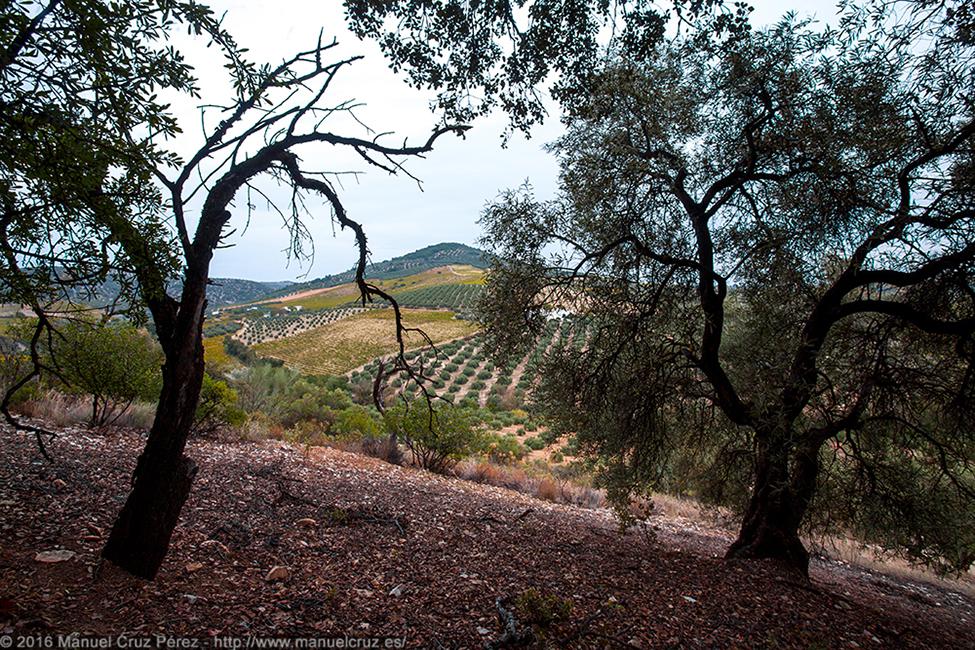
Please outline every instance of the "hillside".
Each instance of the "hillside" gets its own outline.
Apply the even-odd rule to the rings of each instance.
[[[372,280],[388,279],[417,274],[432,269],[449,265],[465,265],[482,269],[487,267],[488,257],[484,251],[459,243],[441,243],[422,248],[411,253],[384,261],[368,264],[366,271],[366,276]],[[297,292],[326,288],[352,282],[355,277],[355,267],[347,271],[288,286],[286,290],[275,292],[276,296]]]
[[[213,307],[250,302],[265,296],[270,293],[286,289],[291,286],[291,282],[284,281],[274,282],[260,282],[246,279],[228,278],[213,278],[207,289],[208,307]],[[172,294],[179,290],[179,284],[169,288]]]
[[[457,305],[468,302],[477,294],[485,280],[485,273],[482,269],[468,265],[447,265],[427,269],[408,275],[382,279],[370,279],[370,283],[389,293],[404,306],[441,306],[435,303],[437,298],[452,297]],[[299,307],[306,310],[325,309],[351,305],[360,301],[360,290],[353,281],[326,287],[296,290],[296,286],[289,286],[287,294],[266,298],[254,302],[274,307]],[[459,289],[461,295],[453,295]],[[385,304],[378,300],[376,304]]]
[[[334,287],[354,281],[355,269],[344,272],[299,283],[285,281],[265,282],[236,278],[213,278],[206,291],[210,308],[255,302],[264,299],[275,299],[292,294]],[[484,269],[487,265],[487,252],[459,243],[438,243],[395,258],[370,264],[367,268],[367,276],[374,281],[416,275],[442,267],[456,265]],[[74,291],[70,297],[74,300],[98,307],[111,304],[119,294],[119,284],[110,279],[97,286],[91,294]],[[177,295],[181,289],[181,281],[175,279],[166,287],[170,295]],[[349,299],[355,298],[350,290]]]
[[[247,443],[191,442],[188,452],[202,467],[157,581],[146,583],[99,562],[98,555],[144,441],[137,433],[68,431],[49,446],[56,462],[43,462],[30,438],[0,427],[5,443],[0,449],[0,628],[6,634],[188,635],[197,638],[256,636],[382,636],[405,640],[405,647],[477,648],[503,637],[496,599],[515,612],[521,630],[530,619],[550,648],[753,647],[797,648],[970,647],[975,630],[975,605],[971,598],[934,584],[914,582],[821,559],[813,560],[811,584],[801,584],[769,564],[724,562],[718,556],[730,533],[680,518],[653,516],[652,528],[620,534],[609,513],[547,503],[505,490],[438,476],[327,448],[306,451],[279,442]],[[56,549],[70,550],[67,561],[45,564],[34,559],[38,552]]]
[[[281,359],[286,365],[308,374],[343,374],[377,357],[391,353],[398,349],[392,310],[386,309],[354,314],[331,323],[276,340],[257,344],[253,349],[261,356]],[[416,310],[403,310],[404,325],[421,329],[434,343],[470,335],[477,329],[471,322],[455,319],[451,312]],[[424,347],[425,340],[411,332],[406,338],[407,347]]]
[[[212,278],[207,288],[207,296],[209,308],[255,301],[273,292],[280,291],[291,285],[291,282],[260,282],[251,280],[234,278]],[[70,292],[70,296],[73,301],[84,303],[97,307],[102,307],[110,304],[118,297],[120,289],[119,284],[112,279],[108,279],[97,286],[92,294],[75,291]],[[167,292],[173,296],[178,296],[182,287],[181,280],[172,280],[167,286]]]

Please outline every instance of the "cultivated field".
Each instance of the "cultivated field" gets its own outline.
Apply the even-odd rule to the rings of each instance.
[[[373,284],[397,297],[401,294],[418,290],[447,285],[457,285],[476,286],[484,284],[485,272],[481,269],[464,265],[452,265],[432,269],[404,277],[381,280],[369,280]],[[277,299],[261,301],[253,304],[267,304],[273,307],[299,306],[306,310],[333,308],[350,304],[359,298],[359,290],[352,282],[338,286],[307,291]],[[471,295],[469,290],[465,295]]]
[[[396,351],[396,343],[392,309],[383,309],[364,312],[291,337],[254,346],[255,352],[262,356],[281,359],[289,366],[305,373],[316,374],[343,374],[375,358]],[[435,343],[473,334],[477,328],[474,323],[456,319],[451,311],[407,310],[403,312],[406,326],[421,328]],[[418,335],[412,334],[407,339],[410,348],[421,347],[424,343]]]

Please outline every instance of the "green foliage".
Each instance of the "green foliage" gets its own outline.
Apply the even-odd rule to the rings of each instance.
[[[354,406],[345,380],[326,376],[303,376],[288,368],[259,363],[233,375],[232,384],[239,394],[241,406],[249,412],[261,412],[284,427],[291,427],[300,422],[313,422],[326,429],[336,420],[336,413]],[[368,388],[371,394],[371,384]]]
[[[198,435],[206,435],[225,427],[239,427],[243,425],[247,418],[246,412],[238,406],[238,393],[224,381],[215,379],[208,374],[204,374],[200,396],[194,420],[193,432]]]
[[[557,624],[567,622],[571,618],[573,607],[573,600],[552,594],[548,594],[532,588],[523,592],[516,597],[514,604],[518,619],[531,626],[538,636],[544,637],[545,632]]]
[[[526,130],[545,116],[541,88],[549,79],[559,79],[551,91],[568,110],[580,94],[586,94],[591,74],[599,68],[606,51],[618,51],[641,60],[652,55],[652,46],[663,37],[666,14],[652,3],[638,0],[617,3],[595,2],[552,3],[543,1],[458,4],[449,0],[400,0],[379,3],[366,0],[345,0],[351,28],[360,37],[376,38],[395,69],[405,70],[414,85],[438,91],[437,104],[449,119],[465,123],[498,107],[507,112],[513,127]],[[718,29],[732,28],[741,22],[742,14],[722,14]],[[698,19],[698,12],[709,10],[713,3],[703,2],[684,7],[685,13]]]
[[[521,444],[516,437],[510,434],[502,435],[492,434],[487,437],[486,447],[485,452],[492,461],[501,464],[511,464],[521,460],[527,455],[528,451],[525,445]]]
[[[165,279],[175,276],[179,267],[154,171],[177,161],[161,144],[180,131],[165,98],[175,93],[198,97],[198,88],[187,61],[168,44],[174,30],[190,29],[234,58],[237,48],[208,7],[192,2],[175,1],[125,0],[109,4],[93,0],[42,3],[22,0],[4,3],[0,12],[0,41],[5,49],[0,66],[0,103],[4,108],[4,119],[0,121],[0,184],[3,188],[3,249],[17,256],[0,256],[0,301],[41,307],[53,301],[86,298],[108,277],[124,296],[117,306],[138,305],[142,301],[132,277],[137,268],[152,264],[154,286],[143,286],[141,290],[162,295]],[[139,308],[130,310],[134,319],[144,316]]]
[[[480,453],[485,447],[485,438],[478,425],[478,419],[471,410],[449,405],[438,405],[434,411],[420,403],[406,404],[402,402],[386,411],[384,417],[386,430],[399,436],[405,441],[416,462],[425,469],[442,473],[448,470],[458,461],[470,455]]]
[[[537,436],[531,436],[526,438],[524,442],[525,446],[535,451],[543,449],[546,447],[546,443],[541,437]]]
[[[224,348],[228,355],[236,358],[246,365],[251,365],[257,363],[259,359],[252,349],[245,344],[226,335],[222,340]]]
[[[526,187],[487,207],[482,220],[495,261],[480,307],[490,350],[531,352],[530,333],[545,339],[552,305],[585,304],[586,315],[575,319],[545,359],[532,359],[517,387],[528,390],[537,370],[543,381],[532,396],[557,434],[577,433],[578,450],[596,463],[611,499],[619,506],[648,489],[686,490],[744,512],[746,524],[732,552],[786,559],[805,569],[797,525],[836,524],[941,569],[964,570],[971,565],[975,516],[973,336],[975,332],[975,235],[973,175],[975,48],[963,2],[875,3],[862,11],[845,4],[836,29],[823,30],[789,16],[773,28],[742,34],[720,47],[709,47],[694,33],[657,47],[646,61],[622,57],[593,75],[589,94],[572,107],[567,134],[553,146],[562,164],[562,193],[554,201],[538,202]],[[763,543],[764,525],[780,527],[780,545]],[[772,492],[752,489],[767,484],[782,486]],[[772,523],[777,511],[791,514]]]
[[[338,412],[331,430],[338,435],[353,438],[378,438],[382,431],[382,422],[375,417],[366,409],[358,405],[352,405]]]
[[[63,381],[69,390],[87,395],[92,400],[91,427],[108,425],[122,415],[135,400],[152,401],[157,400],[161,385],[162,352],[157,344],[144,332],[126,323],[95,324],[82,321],[68,321],[57,324],[58,335],[51,338],[49,347],[44,350],[47,368],[57,368],[57,379]]]
[[[14,337],[0,336],[0,395],[4,395],[25,377],[29,374],[30,361],[27,352],[26,344]],[[11,397],[11,405],[17,405],[33,399],[39,394],[39,381],[35,378],[21,386]]]

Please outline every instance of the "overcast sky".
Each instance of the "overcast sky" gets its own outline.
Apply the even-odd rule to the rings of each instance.
[[[333,148],[321,147],[299,152],[309,168],[332,171],[363,171],[359,177],[343,176],[339,190],[349,215],[364,224],[375,262],[436,243],[452,241],[475,245],[480,233],[476,222],[483,207],[501,191],[530,180],[540,198],[554,195],[558,169],[555,159],[541,148],[557,136],[562,131],[556,114],[534,130],[530,140],[516,134],[501,148],[505,119],[498,115],[477,121],[464,139],[445,135],[426,158],[410,161],[409,168],[423,183],[422,190],[407,176],[393,177]],[[250,52],[252,60],[278,63],[286,56],[314,45],[321,29],[326,39],[337,37],[336,58],[357,55],[365,57],[342,70],[330,90],[331,103],[352,99],[365,104],[355,113],[366,125],[379,132],[394,131],[387,144],[401,144],[404,137],[422,144],[437,121],[428,108],[429,95],[410,88],[390,70],[374,43],[358,41],[345,27],[339,2],[304,0],[214,0],[209,4],[219,12],[226,11],[225,25]],[[349,269],[357,257],[351,232],[334,231],[326,207],[311,205],[316,217],[308,223],[315,241],[314,263],[289,263],[283,251],[289,242],[278,215],[266,209],[263,201],[255,201],[256,209],[245,231],[244,209],[235,209],[233,247],[216,251],[210,273],[215,277],[235,277],[259,280],[291,280],[316,277]],[[198,67],[206,102],[222,93],[219,71],[205,68],[211,52],[188,47],[188,59]],[[176,106],[185,123],[185,133],[177,148],[188,152],[200,139],[200,121],[197,106]],[[784,9],[779,2],[760,2],[755,14],[756,25],[776,21]],[[815,12],[820,18],[831,17],[832,1],[802,2],[802,12]],[[361,127],[341,121],[327,130],[362,137]]]

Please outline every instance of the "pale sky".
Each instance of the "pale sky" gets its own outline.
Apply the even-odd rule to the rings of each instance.
[[[476,245],[480,233],[476,222],[484,206],[501,192],[529,180],[542,199],[555,193],[558,172],[556,160],[541,148],[561,133],[557,114],[535,129],[530,140],[516,134],[503,149],[501,136],[506,122],[501,114],[476,121],[465,139],[444,135],[426,158],[411,161],[407,167],[424,183],[422,192],[408,176],[393,177],[336,148],[318,146],[298,152],[310,169],[365,172],[357,179],[345,175],[338,191],[350,216],[364,224],[375,262],[441,242],[450,241]],[[225,25],[241,44],[251,50],[251,60],[278,63],[287,55],[314,45],[321,29],[325,40],[335,37],[340,43],[336,58],[357,55],[365,57],[342,70],[329,92],[334,103],[352,98],[365,104],[356,115],[374,131],[393,131],[386,144],[401,144],[405,136],[412,143],[423,143],[437,120],[428,108],[429,95],[408,87],[401,78],[390,71],[376,44],[358,41],[345,27],[340,3],[326,0],[214,0],[208,4],[219,12],[226,11]],[[283,251],[289,243],[279,216],[266,210],[261,200],[245,233],[243,209],[234,210],[237,235],[228,240],[235,246],[215,252],[210,275],[265,280],[311,279],[351,268],[357,257],[351,232],[334,232],[327,208],[312,205],[316,218],[308,223],[316,244],[313,264],[288,263]],[[185,48],[189,62],[198,68],[205,103],[226,97],[210,50],[197,49],[178,38],[176,45]],[[188,153],[200,139],[200,116],[196,105],[174,105],[186,132],[175,148]],[[758,2],[754,24],[774,23],[786,8],[778,2]],[[816,13],[820,18],[831,18],[833,2],[819,0],[799,6],[800,13]],[[339,122],[325,128],[339,134],[363,137],[364,131],[352,122]],[[261,185],[274,196],[285,197],[268,182]]]

